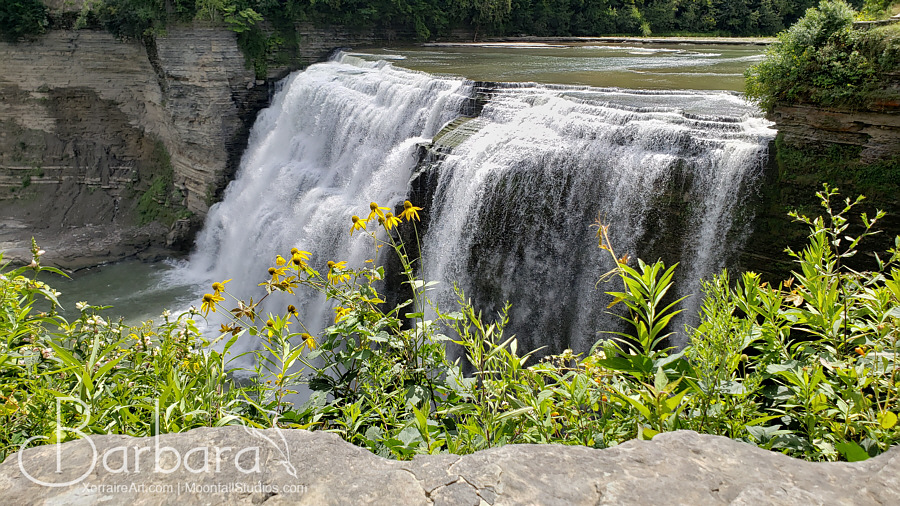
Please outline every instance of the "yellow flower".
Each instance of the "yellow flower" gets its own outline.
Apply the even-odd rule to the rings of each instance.
[[[292,251],[292,264],[303,269],[306,265],[305,261],[309,260],[310,253],[306,251],[297,250],[295,247]]]
[[[337,262],[329,261],[327,265],[329,269],[327,276],[328,280],[333,284],[337,284],[346,280],[349,280],[351,276],[347,273],[343,273],[340,271],[346,268],[346,261]]]
[[[378,218],[385,219],[385,214],[381,211],[385,211],[390,210],[386,207],[379,207],[377,203],[371,201],[370,206],[371,211],[369,215],[366,219],[366,223],[377,216]]]
[[[414,206],[408,200],[404,202],[404,211],[400,214],[400,218],[409,221],[420,221],[420,219],[417,211],[423,210],[422,208]]]
[[[220,295],[224,292],[225,288],[224,285],[232,280],[233,279],[229,279],[221,282],[215,282],[212,284],[212,288],[214,292],[215,295]]]
[[[352,236],[354,231],[359,230],[366,230],[366,221],[360,219],[358,216],[355,215],[351,218],[353,225],[351,229],[350,234]]]
[[[290,276],[272,285],[275,289],[283,291],[292,294],[294,293],[292,289],[294,287],[299,286],[296,276]]]
[[[224,300],[224,297],[222,297],[216,293],[212,294],[204,294],[202,299],[201,310],[203,312],[204,316],[208,315],[209,311],[216,312],[215,307],[217,302]]]
[[[282,266],[286,265],[287,261],[286,262],[285,258],[280,255],[277,255],[276,258],[276,265],[278,266]]]
[[[313,350],[316,348],[317,344],[314,337],[308,333],[304,333],[300,335],[303,338],[304,342],[308,349]]]
[[[393,214],[389,212],[385,215],[383,224],[387,230],[391,230],[395,226],[399,225],[401,222],[401,220],[393,215]]]
[[[285,275],[286,267],[274,268],[276,267],[270,267],[268,270],[268,274],[272,276],[271,281],[273,283],[277,283],[280,279],[280,277]]]
[[[352,311],[351,310],[350,308],[344,308],[339,306],[334,309],[336,314],[335,319],[335,323],[339,322]]]

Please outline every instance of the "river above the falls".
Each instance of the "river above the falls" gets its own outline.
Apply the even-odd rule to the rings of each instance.
[[[387,60],[396,66],[438,75],[454,75],[477,81],[516,82],[657,90],[709,90],[744,91],[744,70],[764,57],[765,45],[726,45],[674,43],[668,44],[597,43],[561,44],[537,43],[485,43],[481,44],[459,44],[374,48],[349,52],[362,58]]]

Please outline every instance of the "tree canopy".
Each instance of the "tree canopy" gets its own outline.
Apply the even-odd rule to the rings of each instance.
[[[856,12],[842,0],[824,0],[818,7],[808,10],[805,16],[788,30],[779,35],[779,41],[769,48],[765,60],[747,70],[747,96],[759,102],[764,109],[771,110],[777,102],[800,103],[857,108],[877,108],[879,101],[900,99],[886,81],[900,66],[900,25],[896,24],[865,30],[854,30],[852,25]]]

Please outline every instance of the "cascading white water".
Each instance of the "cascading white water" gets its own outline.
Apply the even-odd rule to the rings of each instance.
[[[599,212],[609,224],[619,254],[673,250],[682,262],[682,291],[696,290],[697,280],[724,265],[733,246],[740,246],[741,233],[732,226],[733,211],[747,193],[746,186],[760,170],[771,131],[751,106],[732,93],[657,92],[529,85],[496,89],[480,117],[481,129],[429,169],[438,173],[432,201],[423,203],[430,220],[423,252],[423,277],[443,282],[442,304],[450,302],[452,282],[458,282],[488,313],[498,309],[506,299],[513,303],[512,320],[525,348],[549,344],[554,352],[567,347],[586,350],[607,323],[602,291],[618,287],[595,287],[596,278],[610,266],[598,249],[591,224]],[[366,213],[370,201],[392,206],[407,197],[418,146],[459,114],[474,92],[471,82],[398,69],[344,55],[340,61],[314,65],[288,79],[256,122],[236,180],[227,189],[224,200],[212,208],[187,270],[199,282],[235,278],[228,290],[246,297],[256,292],[275,256],[296,247],[313,252],[312,264],[321,269],[328,260],[347,260],[356,267],[370,256],[367,241],[349,237],[350,215]],[[331,316],[318,299],[301,308],[307,328],[321,329]]]
[[[288,79],[255,124],[237,176],[227,189],[223,201],[211,208],[188,269],[198,282],[233,278],[229,291],[246,297],[261,290],[255,285],[264,279],[277,254],[287,255],[292,247],[310,251],[313,268],[322,269],[328,260],[349,260],[351,265],[361,265],[371,244],[349,235],[351,215],[368,213],[370,200],[383,205],[395,204],[405,197],[411,172],[416,163],[416,143],[425,140],[456,115],[469,94],[468,85],[461,79],[442,79],[344,55],[341,61],[314,65]],[[317,301],[306,301],[306,327],[320,330],[324,312]],[[291,303],[301,306],[295,298]]]
[[[721,268],[742,242],[743,227],[733,231],[733,213],[748,192],[746,187],[762,170],[768,140],[774,135],[752,107],[731,93],[641,92],[530,85],[497,89],[478,120],[483,126],[441,161],[431,209],[432,221],[424,243],[424,271],[429,278],[456,281],[487,313],[496,312],[507,299],[512,302],[510,330],[518,335],[525,350],[544,345],[556,353],[567,347],[585,351],[600,337],[596,332],[620,329],[617,319],[608,315],[606,290],[621,290],[620,281],[594,286],[599,277],[614,266],[608,254],[599,250],[592,223],[598,216],[609,225],[615,252],[681,262],[679,288],[682,295],[697,292],[700,277],[709,277]],[[699,296],[687,302],[685,314],[698,314]],[[447,289],[438,301],[449,304],[455,295]]]

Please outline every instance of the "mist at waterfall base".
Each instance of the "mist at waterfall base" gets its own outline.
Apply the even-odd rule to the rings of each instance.
[[[443,310],[453,309],[455,282],[487,316],[496,313],[507,300],[511,303],[509,334],[517,334],[520,351],[543,347],[548,354],[570,348],[583,353],[608,331],[622,329],[622,322],[608,311],[608,290],[620,290],[621,284],[596,284],[600,275],[614,267],[608,254],[597,247],[595,219],[609,224],[613,244],[618,254],[679,264],[677,294],[693,294],[685,304],[685,315],[697,314],[699,281],[732,264],[747,234],[747,202],[765,163],[767,144],[775,134],[755,108],[733,92],[649,91],[530,84],[481,86],[461,78],[440,77],[343,54],[337,61],[315,65],[286,79],[256,122],[240,169],[221,202],[212,207],[188,264],[174,275],[200,285],[232,278],[228,292],[256,300],[264,293],[259,286],[278,253],[287,256],[292,247],[311,252],[311,266],[322,271],[330,259],[358,267],[372,256],[371,240],[349,234],[351,215],[366,215],[370,201],[393,209],[408,198],[425,210],[427,226],[422,242],[421,278],[441,282],[431,296]],[[283,312],[288,303],[297,306],[305,326],[314,333],[333,322],[333,311],[319,294],[298,291],[298,295],[273,294],[263,311]],[[448,123],[463,114],[477,114],[466,132],[452,148],[428,151],[423,147]],[[255,348],[246,335],[238,348]]]

